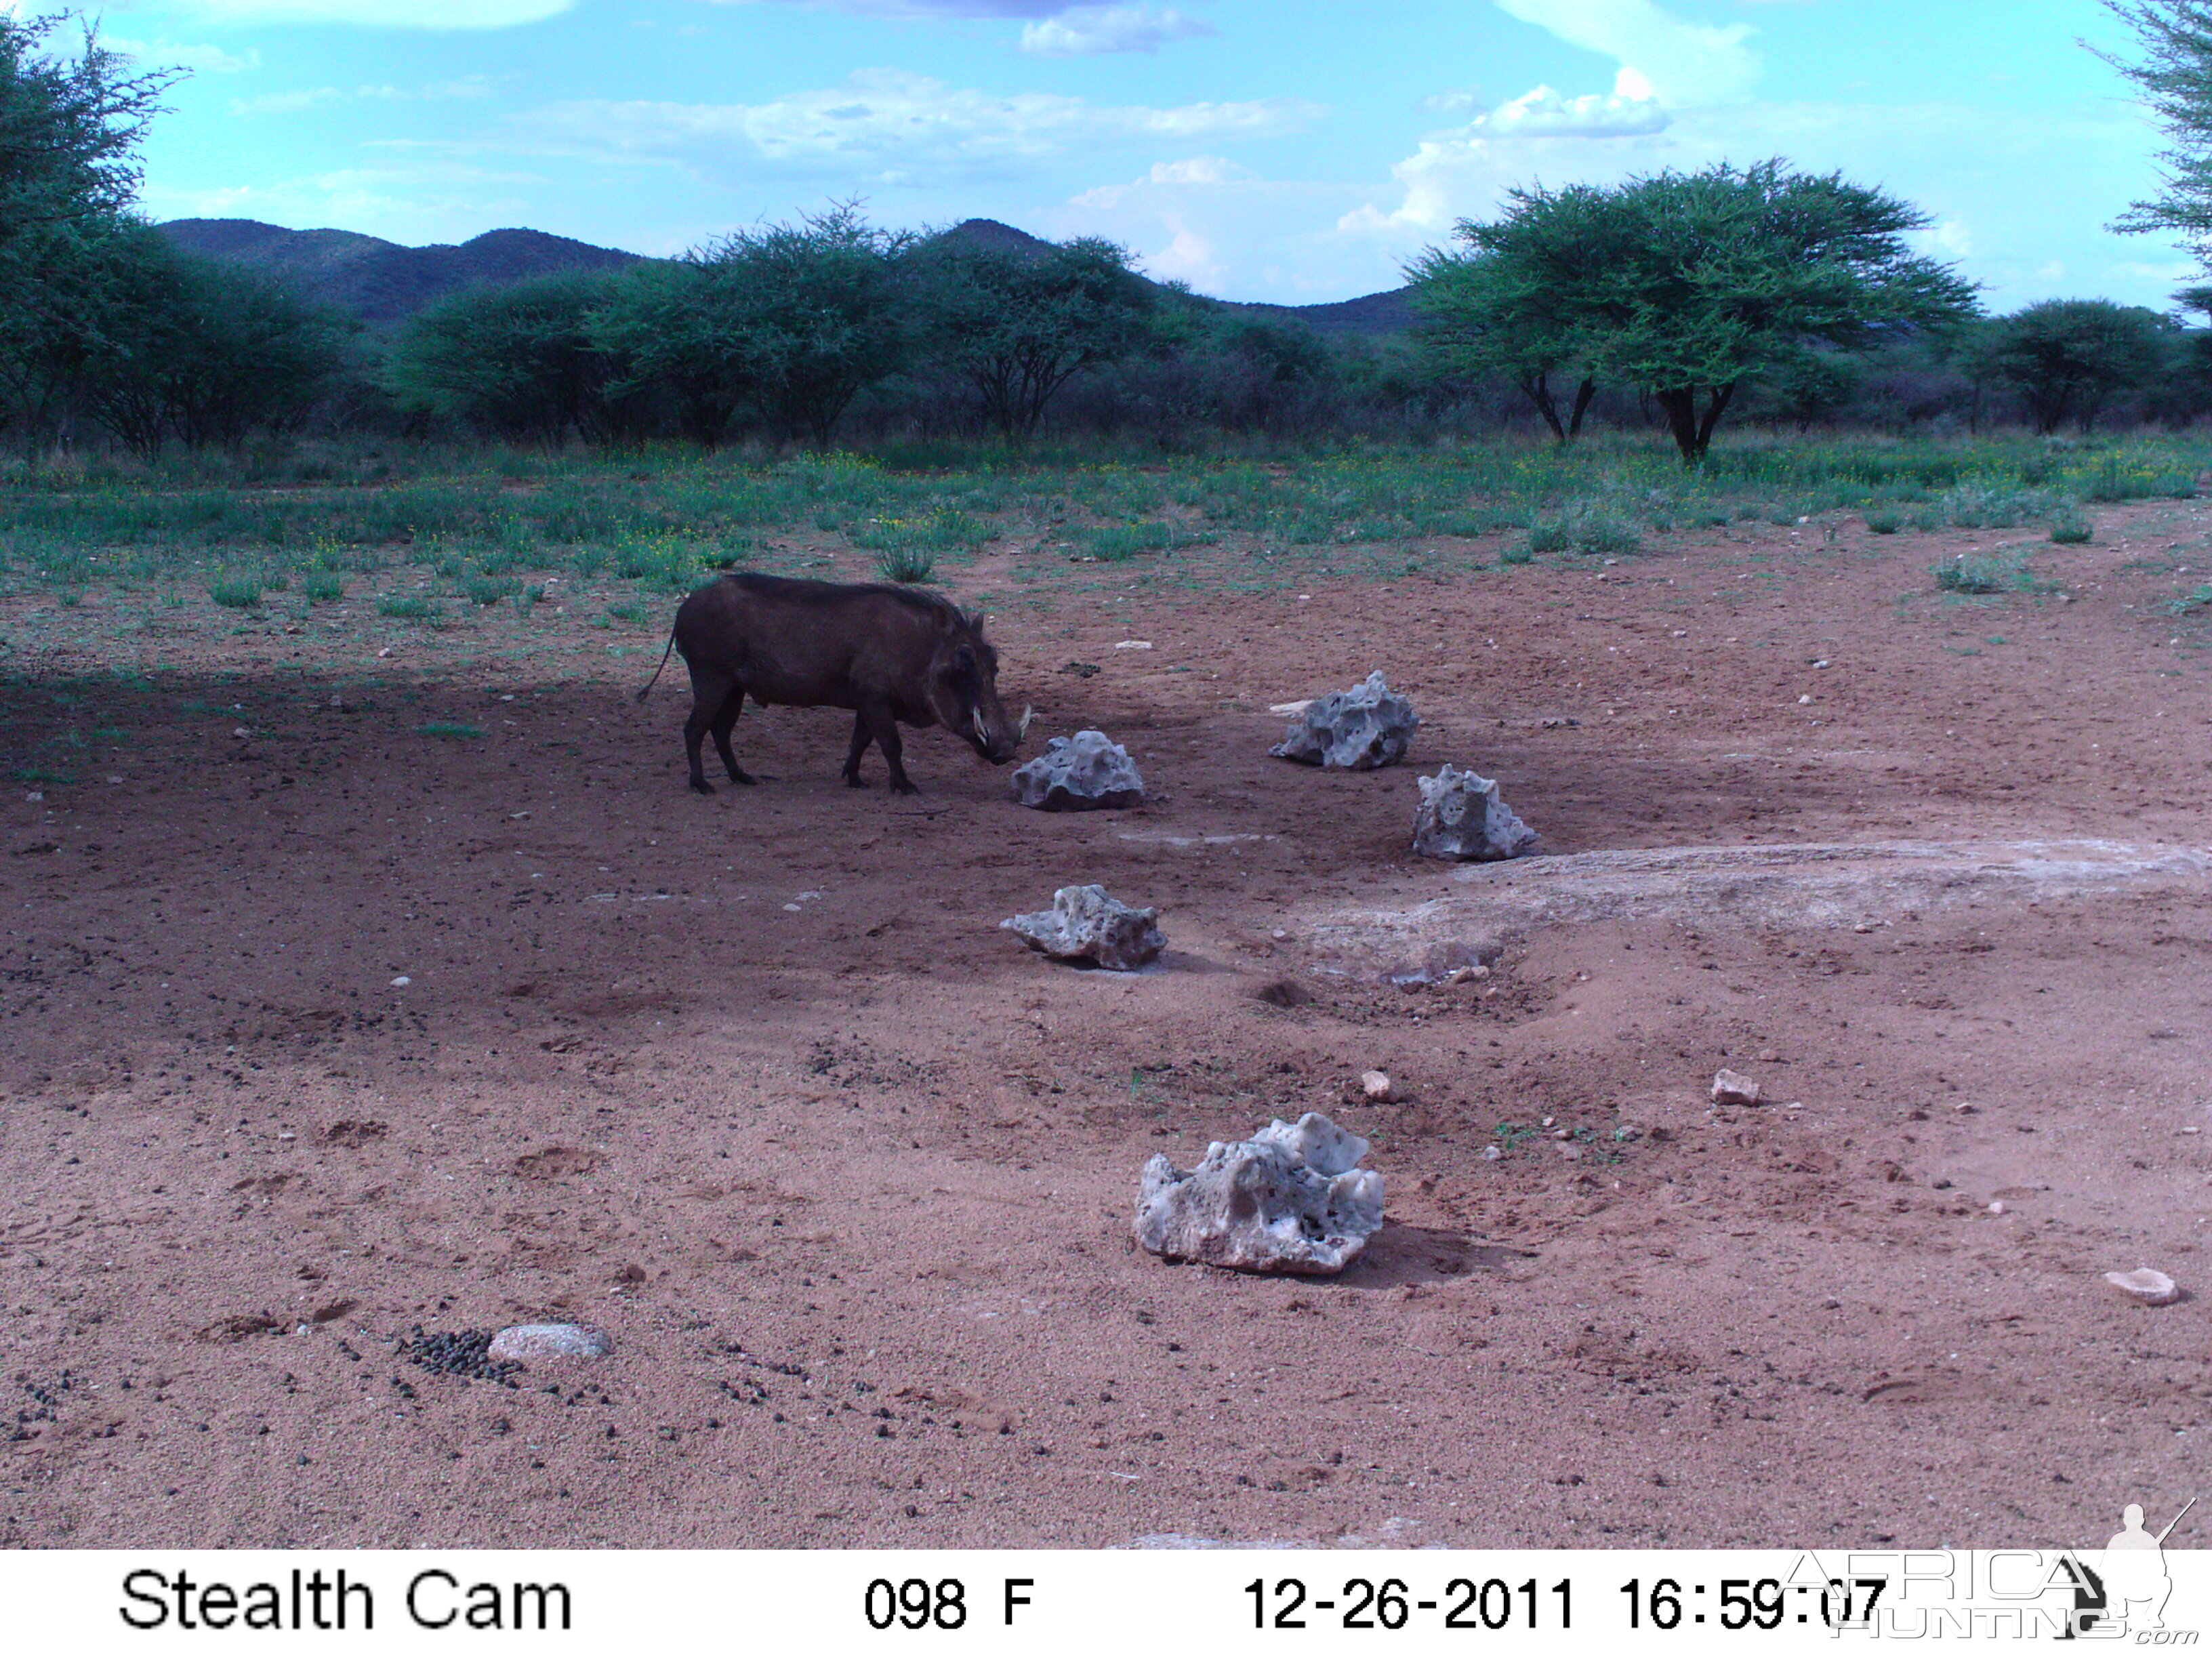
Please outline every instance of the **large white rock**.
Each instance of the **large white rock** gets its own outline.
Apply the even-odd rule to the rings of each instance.
[[[1419,721],[1408,700],[1389,689],[1379,670],[1355,688],[1315,699],[1302,708],[1291,723],[1283,742],[1271,748],[1270,754],[1308,764],[1369,770],[1401,761]]]
[[[1095,729],[1078,731],[1073,738],[1052,738],[1045,752],[1014,770],[1011,782],[1016,799],[1025,806],[1045,811],[1073,811],[1132,807],[1142,802],[1143,780],[1126,749]]]
[[[1418,779],[1421,799],[1415,812],[1413,851],[1429,857],[1458,860],[1496,860],[1533,852],[1538,836],[1501,800],[1498,782],[1445,763],[1436,776]]]
[[[1339,1272],[1356,1258],[1383,1219],[1384,1183],[1381,1173],[1356,1167],[1369,1148],[1367,1140],[1344,1131],[1320,1113],[1308,1113],[1293,1126],[1278,1120],[1248,1140],[1234,1144],[1213,1143],[1194,1169],[1179,1170],[1164,1155],[1153,1155],[1143,1170],[1135,1204],[1134,1237],[1141,1247],[1166,1258],[1254,1272],[1322,1275]]]
[[[1110,897],[1100,885],[1065,886],[1056,891],[1051,910],[1018,915],[1000,922],[1033,949],[1061,960],[1088,960],[1111,969],[1133,969],[1155,959],[1164,947],[1164,938],[1157,926],[1158,909],[1127,906]]]

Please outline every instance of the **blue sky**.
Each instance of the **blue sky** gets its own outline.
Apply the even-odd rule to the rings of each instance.
[[[673,253],[734,228],[860,197],[877,222],[911,228],[992,216],[1051,238],[1103,234],[1130,246],[1147,270],[1224,297],[1309,304],[1396,286],[1403,263],[1520,182],[1559,184],[1773,156],[1890,189],[1935,216],[1927,249],[1955,262],[1998,312],[2044,298],[2099,295],[2161,307],[2196,265],[2162,238],[2113,236],[2102,227],[2154,186],[2160,133],[2082,38],[2126,52],[2133,42],[2094,0],[1184,0],[1068,6],[1048,0],[127,0],[100,13],[104,39],[146,63],[189,67],[148,144],[145,206],[153,217],[235,216],[433,243],[518,224],[650,253]]]

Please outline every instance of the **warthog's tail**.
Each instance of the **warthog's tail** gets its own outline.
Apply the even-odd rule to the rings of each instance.
[[[660,663],[656,668],[654,674],[646,685],[636,695],[636,700],[641,703],[647,698],[659,678],[672,652],[675,641],[675,632],[672,627],[670,640]]]

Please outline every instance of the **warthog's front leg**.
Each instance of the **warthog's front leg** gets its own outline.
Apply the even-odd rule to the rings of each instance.
[[[854,738],[843,774],[848,785],[860,787],[859,763],[871,739],[880,749],[888,764],[890,789],[898,794],[919,793],[902,766],[902,744],[890,706],[885,702],[863,706],[856,714]]]

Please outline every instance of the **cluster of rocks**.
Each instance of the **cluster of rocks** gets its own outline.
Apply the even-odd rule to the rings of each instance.
[[[1370,770],[1401,761],[1419,720],[1408,699],[1389,689],[1381,672],[1376,671],[1357,687],[1280,708],[1293,717],[1284,740],[1269,753],[1303,763]],[[1457,861],[1503,860],[1534,851],[1538,836],[1503,802],[1496,781],[1446,763],[1436,776],[1419,780],[1421,799],[1415,814],[1413,849],[1422,855]]]
[[[1163,1154],[1152,1157],[1144,1167],[1137,1194],[1133,1233],[1139,1246],[1166,1259],[1254,1272],[1319,1275],[1338,1273],[1357,1258],[1383,1220],[1384,1184],[1381,1173],[1357,1167],[1370,1148],[1367,1140],[1343,1130],[1321,1113],[1308,1113],[1294,1125],[1277,1120],[1246,1141],[1213,1144],[1194,1168],[1182,1170]]]

